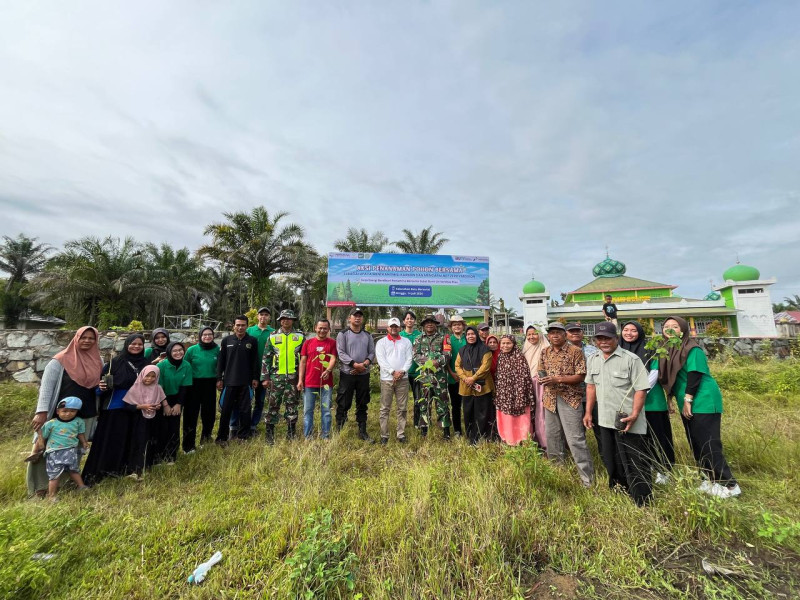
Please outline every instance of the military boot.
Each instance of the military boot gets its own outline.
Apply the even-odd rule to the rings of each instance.
[[[373,443],[372,438],[368,434],[366,430],[366,423],[359,423],[358,425],[359,431],[358,438],[369,443]]]
[[[450,432],[450,428],[448,427],[444,427],[443,430],[443,439],[448,440],[452,439],[451,438]]]
[[[266,424],[266,435],[265,433],[266,442],[269,446],[274,445],[274,424]]]
[[[295,422],[290,422],[289,424],[288,422],[287,433],[287,440],[294,440],[296,437],[296,427],[297,423]]]

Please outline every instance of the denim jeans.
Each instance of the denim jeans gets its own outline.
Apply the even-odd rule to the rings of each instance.
[[[331,422],[332,420],[330,407],[332,399],[332,386],[327,389],[321,388],[304,388],[304,436],[307,438],[311,437],[314,429],[314,411],[317,397],[320,397],[322,434],[321,437],[327,440],[330,436]]]

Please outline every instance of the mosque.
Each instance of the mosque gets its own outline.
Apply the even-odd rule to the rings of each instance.
[[[611,294],[619,312],[619,323],[632,320],[649,323],[655,333],[660,333],[664,320],[671,315],[681,316],[689,322],[693,335],[703,335],[711,322],[718,321],[727,327],[730,337],[774,338],[778,336],[773,313],[769,287],[777,282],[775,278],[762,279],[757,268],[738,263],[724,271],[722,284],[716,286],[702,299],[684,298],[674,293],[677,286],[627,276],[625,264],[607,256],[592,268],[593,280],[567,294],[562,304],[553,306],[545,284],[534,279],[524,284],[521,296],[525,324],[541,324],[553,321],[580,322],[586,335],[593,336],[596,324],[604,320],[601,308],[606,294]]]

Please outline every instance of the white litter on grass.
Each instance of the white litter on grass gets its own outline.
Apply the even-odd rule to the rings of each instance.
[[[210,568],[222,559],[222,552],[216,551],[209,560],[199,565],[187,579],[187,583],[192,583],[199,584],[205,579],[206,575]]]

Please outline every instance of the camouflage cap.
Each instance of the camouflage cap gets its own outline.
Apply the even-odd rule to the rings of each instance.
[[[440,324],[439,323],[434,314],[427,314],[423,319],[420,324],[423,325],[427,322],[432,322],[438,326]]]
[[[292,310],[282,310],[278,318],[278,321],[285,319],[297,320],[297,318]]]

